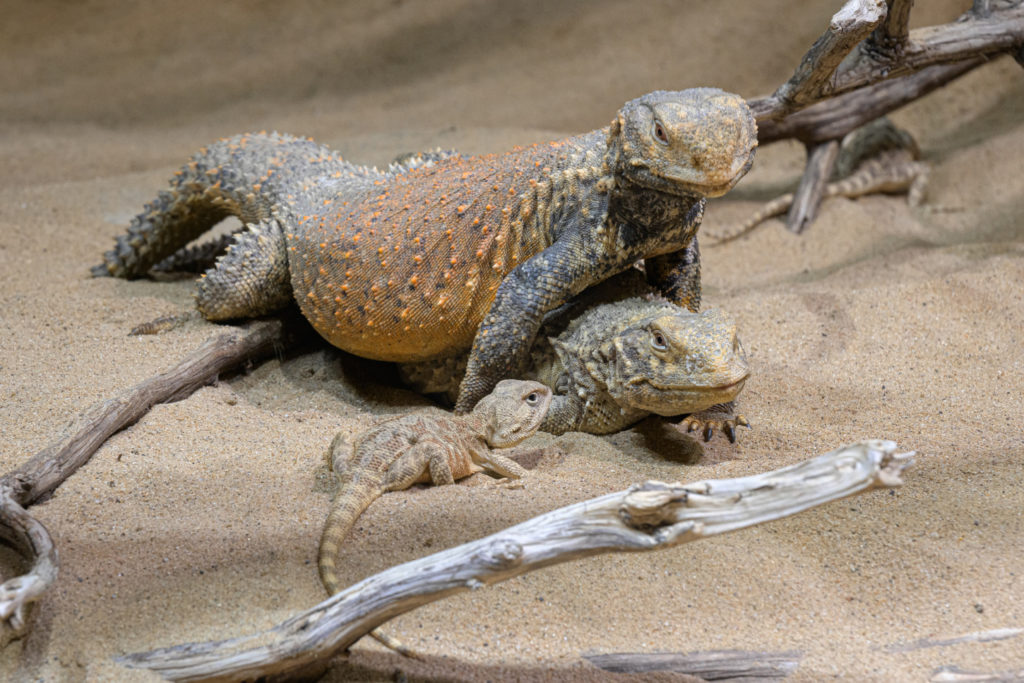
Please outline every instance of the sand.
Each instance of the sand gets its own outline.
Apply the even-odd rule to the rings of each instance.
[[[1024,442],[1019,425],[1024,374],[1024,174],[1024,83],[1019,66],[1005,57],[893,115],[916,136],[933,170],[925,207],[911,210],[899,196],[829,201],[810,230],[798,238],[773,220],[744,239],[705,251],[706,302],[736,317],[753,371],[740,406],[755,425],[734,446],[717,439],[702,448],[654,419],[616,436],[537,437],[533,445],[555,444],[559,454],[540,461],[523,490],[505,490],[486,480],[387,495],[361,517],[338,565],[346,582],[486,534],[551,509],[650,478],[687,481],[745,475],[783,466],[862,438],[885,437],[921,454],[904,487],[834,503],[790,519],[656,554],[605,556],[549,569],[427,606],[387,624],[388,630],[429,657],[413,663],[362,640],[326,680],[387,680],[400,669],[412,680],[607,680],[581,654],[722,649],[800,650],[803,658],[792,680],[924,681],[943,664],[987,672],[1024,668],[1024,638],[891,652],[890,644],[1024,626]],[[382,164],[400,152],[442,146],[477,154],[605,126],[623,102],[650,90],[712,84],[753,98],[783,82],[839,4],[778,0],[756,3],[469,2],[367,4],[198,2],[14,4],[0,27],[0,310],[0,423],[4,435],[0,467],[7,471],[47,445],[82,409],[164,369],[218,330],[204,321],[156,337],[126,337],[133,324],[190,307],[191,283],[90,279],[88,268],[193,150],[221,136],[266,128],[313,136],[359,162]],[[31,634],[0,652],[0,677],[12,680],[154,680],[112,663],[117,654],[261,630],[321,600],[314,555],[331,488],[322,456],[334,433],[426,402],[392,384],[382,368],[326,347],[272,360],[175,404],[156,407],[136,425],[115,436],[47,501],[33,508],[60,547],[60,578],[34,612]],[[753,171],[729,196],[708,206],[706,229],[729,225],[799,180],[804,152],[793,142],[761,149]],[[969,3],[942,0],[914,8],[917,26],[951,20]]]

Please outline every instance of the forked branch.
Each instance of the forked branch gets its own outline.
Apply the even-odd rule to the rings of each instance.
[[[849,0],[833,18],[828,29],[809,50],[791,78],[771,95],[750,100],[750,105],[760,125],[767,120],[778,120],[817,102],[891,79],[909,75],[936,64],[947,64],[980,57],[989,57],[1005,52],[1016,53],[1024,44],[1024,11],[1019,2],[1002,9],[972,9],[952,23],[904,32],[909,16],[908,3],[901,0],[892,2],[897,15],[887,22],[887,7],[879,0]],[[880,32],[871,33],[880,24]]]
[[[825,33],[813,44],[790,79],[771,95],[749,101],[759,126],[759,144],[764,145],[785,138],[798,138],[809,148],[808,162],[787,222],[788,229],[799,233],[811,222],[822,199],[834,144],[853,130],[953,80],[1000,53],[1007,52],[1024,64],[1024,9],[1019,1],[1001,4],[997,10],[990,0],[976,0],[972,9],[951,24],[908,30],[912,0],[848,0],[834,17]]]

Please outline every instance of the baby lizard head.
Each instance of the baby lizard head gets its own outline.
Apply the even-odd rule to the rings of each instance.
[[[670,194],[716,197],[726,194],[751,167],[757,142],[756,122],[747,104],[740,96],[713,88],[695,88],[681,91],[655,91],[625,104],[610,129],[609,147],[618,145],[615,172],[636,184]]]
[[[680,309],[676,311],[663,311],[634,322],[614,340],[614,376],[608,387],[620,404],[658,414],[668,416],[700,411],[719,403],[729,402],[737,396],[749,374],[749,368],[733,322],[719,310],[711,309],[696,314]]]
[[[473,410],[473,415],[484,417],[485,429],[484,435],[489,447],[500,448],[514,446],[535,433],[539,428],[547,413],[552,399],[552,391],[546,386],[535,381],[503,380],[497,384],[492,393],[480,400]]]

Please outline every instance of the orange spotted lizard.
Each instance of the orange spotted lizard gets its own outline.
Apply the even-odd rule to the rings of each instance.
[[[252,317],[274,312],[294,300],[315,329],[336,347],[367,358],[403,362],[441,358],[472,349],[455,411],[466,413],[504,377],[515,376],[525,363],[544,314],[589,287],[644,259],[649,280],[671,301],[697,312],[700,304],[700,258],[696,236],[707,197],[718,197],[732,188],[751,166],[757,141],[755,119],[741,97],[717,89],[699,88],[676,92],[656,91],[626,103],[608,127],[567,139],[480,157],[450,156],[395,170],[356,166],[310,140],[275,134],[239,135],[202,149],[136,218],[93,274],[139,278],[228,215],[238,216],[245,226],[228,250],[197,284],[197,309],[210,321]]]

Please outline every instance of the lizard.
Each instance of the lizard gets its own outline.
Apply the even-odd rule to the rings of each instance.
[[[843,138],[833,173],[822,194],[823,198],[842,196],[851,199],[875,193],[907,193],[908,206],[917,207],[922,203],[930,169],[928,164],[920,161],[920,150],[910,133],[897,127],[887,117],[882,117],[851,132]],[[788,211],[794,201],[794,193],[787,193],[769,201],[738,226],[707,234],[711,246],[733,240],[748,233],[765,220]]]
[[[707,442],[718,428],[734,443],[737,426],[750,426],[742,415],[732,416],[730,404],[741,390],[750,371],[733,323],[718,308],[693,313],[653,294],[635,267],[592,288],[547,316],[532,347],[529,362],[519,378],[539,381],[554,392],[551,406],[540,430],[557,435],[573,430],[602,435],[622,430],[652,413],[667,416],[689,414],[683,422],[686,431],[702,433]],[[399,366],[402,379],[420,393],[443,393],[453,401],[468,357],[462,356]]]
[[[486,469],[505,477],[519,479],[527,473],[518,463],[492,450],[516,445],[537,431],[551,403],[552,393],[546,386],[533,381],[503,380],[466,415],[451,415],[439,409],[390,418],[363,432],[350,442],[343,432],[335,437],[328,452],[331,465],[338,480],[338,488],[322,532],[318,555],[319,576],[328,593],[332,595],[341,590],[336,565],[336,557],[341,544],[362,512],[375,500],[386,492],[406,489],[416,483],[451,484],[456,480]],[[384,644],[404,654],[413,654],[397,640],[375,629],[371,634]]]
[[[518,148],[501,155],[452,156],[397,171],[355,165],[311,140],[276,134],[242,134],[201,149],[129,226],[92,274],[138,278],[228,215],[236,215],[245,226],[228,250],[198,281],[195,306],[206,319],[216,321],[267,315],[295,301],[309,322],[329,343],[358,356],[407,363],[471,351],[455,410],[464,414],[503,377],[514,375],[524,364],[544,314],[590,286],[645,259],[649,280],[670,300],[697,312],[700,305],[700,254],[696,235],[707,199],[727,193],[750,168],[757,142],[756,123],[743,98],[711,87],[676,91],[655,91],[626,103],[607,127],[558,141]]]

